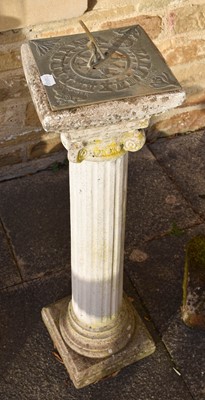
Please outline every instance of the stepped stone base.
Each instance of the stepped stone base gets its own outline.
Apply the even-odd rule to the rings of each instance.
[[[67,297],[59,301],[44,308],[43,307],[42,314],[43,320],[55,345],[76,388],[81,388],[95,382],[120,370],[124,367],[152,354],[155,350],[155,345],[147,329],[133,306],[133,310],[135,317],[136,325],[134,333],[131,340],[124,349],[115,354],[105,358],[93,359],[81,355],[72,350],[64,341],[61,335],[59,327],[59,321],[60,315],[68,306],[71,297]]]

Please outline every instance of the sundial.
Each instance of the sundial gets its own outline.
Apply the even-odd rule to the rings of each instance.
[[[144,129],[148,126],[150,117],[180,105],[184,99],[184,92],[150,38],[139,25],[91,33],[82,21],[80,21],[85,33],[73,35],[34,40],[22,45],[21,55],[26,78],[36,110],[46,132],[60,135],[63,146],[67,149],[69,162],[70,214],[72,295],[58,301],[43,308],[42,313],[43,320],[55,345],[76,388],[80,388],[110,375],[128,365],[152,354],[155,349],[155,345],[146,327],[127,296],[123,294],[123,270],[128,158],[128,152],[136,152],[142,148],[146,139]]]
[[[49,105],[53,111],[118,99],[146,96],[182,90],[180,86],[160,53],[146,33],[139,25],[95,32],[90,32],[82,21],[80,21],[86,33],[28,41],[39,71],[42,82],[48,97]]]

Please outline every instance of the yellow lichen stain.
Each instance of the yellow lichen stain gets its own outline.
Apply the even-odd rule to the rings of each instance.
[[[139,123],[139,127],[140,129],[148,127],[149,123],[149,120],[147,119],[143,119],[145,120],[141,120]]]
[[[79,151],[78,156],[78,162],[80,162],[86,159],[99,158],[105,159],[109,159],[123,155],[125,152],[123,149],[123,145],[120,144],[113,141],[106,144],[102,143],[104,142],[96,139],[94,142],[86,147],[85,147]]]
[[[90,143],[81,148],[78,153],[77,161],[80,162],[86,159],[91,160],[95,158],[101,159],[103,160],[110,159],[124,155],[126,151],[136,151],[140,149],[144,145],[145,141],[145,135],[143,130],[138,130],[134,131],[129,131],[123,134],[118,140],[114,140],[110,142],[103,142],[103,140],[97,140],[99,139],[94,140]],[[145,120],[140,122],[143,126],[147,125],[147,121]]]
[[[110,142],[112,143],[109,143],[105,146],[101,147],[100,145],[96,144],[93,149],[93,151],[94,157],[102,158],[106,158],[106,159],[121,155],[121,154],[125,154],[124,153],[123,147],[115,142]]]

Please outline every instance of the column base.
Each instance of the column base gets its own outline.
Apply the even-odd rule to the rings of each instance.
[[[72,308],[72,302],[70,301],[68,308],[64,310],[61,310],[61,314],[59,320],[59,325],[61,334],[66,344],[78,353],[86,357],[95,358],[106,358],[109,356],[118,352],[125,347],[130,340],[135,329],[135,318],[131,302],[124,296],[120,311],[117,317],[112,320],[106,325],[92,327],[92,329],[80,323],[80,322],[75,315]]]
[[[42,309],[42,318],[57,349],[62,359],[72,381],[76,388],[81,388],[96,382],[105,377],[110,375],[126,366],[131,364],[151,354],[155,351],[155,345],[147,329],[135,309],[132,305],[135,321],[135,330],[129,343],[121,350],[115,354],[102,359],[103,358],[89,358],[77,353],[68,346],[63,339],[60,330],[59,323],[60,315],[68,308],[68,304],[71,298],[67,297]]]

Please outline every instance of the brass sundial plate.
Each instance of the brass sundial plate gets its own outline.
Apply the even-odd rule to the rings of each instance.
[[[160,53],[146,33],[138,24],[134,26],[110,30],[99,31],[92,33],[105,57],[95,68],[88,67],[88,63],[91,56],[91,52],[87,46],[89,40],[85,34],[80,34],[42,39],[28,41],[40,74],[42,82],[45,88],[52,111],[112,100],[153,95],[181,90],[180,85],[168,67],[165,61]]]

